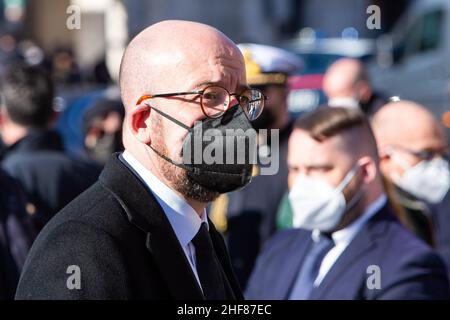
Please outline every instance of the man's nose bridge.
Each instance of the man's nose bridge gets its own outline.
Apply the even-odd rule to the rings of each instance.
[[[230,100],[228,105],[227,108],[228,110],[231,106],[235,106],[234,105],[239,103],[239,101],[236,95],[235,94],[231,94],[230,96]]]
[[[309,171],[306,167],[302,166],[299,166],[297,170],[297,174],[300,175],[308,176],[309,175]]]

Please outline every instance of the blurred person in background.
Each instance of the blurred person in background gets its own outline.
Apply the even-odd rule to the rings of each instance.
[[[450,222],[450,200],[448,195],[450,186],[449,153],[449,148],[444,128],[440,122],[423,106],[411,101],[403,100],[386,104],[373,116],[372,125],[377,141],[381,161],[380,166],[387,183],[392,185],[392,197],[404,209],[403,222],[415,233],[423,239],[436,247],[450,267],[450,238],[449,234]]]
[[[14,64],[7,67],[1,78],[0,132],[6,147],[0,155],[1,166],[13,177],[19,181],[24,189],[31,204],[27,208],[28,213],[32,216],[36,229],[40,230],[53,215],[79,194],[96,181],[100,170],[99,166],[91,162],[69,156],[64,151],[61,139],[57,132],[51,129],[56,117],[53,107],[54,90],[53,83],[48,73],[40,67],[21,64]]]
[[[261,164],[255,165],[252,183],[242,190],[222,195],[213,203],[210,213],[211,218],[226,235],[232,263],[242,287],[244,287],[253,267],[258,253],[263,242],[274,233],[276,226],[276,212],[281,199],[287,188],[287,167],[286,162],[288,137],[292,129],[292,121],[288,113],[287,104],[288,89],[287,82],[288,75],[298,70],[301,65],[301,60],[293,54],[285,50],[276,47],[254,44],[238,44],[245,60],[247,81],[250,86],[260,89],[268,98],[261,116],[251,123],[255,130],[268,129],[267,140],[259,135],[258,153],[259,159],[272,156],[270,129],[279,130],[279,153],[274,155],[279,163],[278,172],[274,175],[259,175]]]
[[[1,32],[0,35],[0,72],[2,72],[3,68],[8,64],[16,62],[20,59],[17,37],[13,33],[9,32]]]
[[[24,264],[29,249],[33,240],[36,235],[28,215],[25,210],[26,200],[24,195],[17,182],[0,169],[0,300],[9,299],[13,299],[21,270]]]
[[[96,102],[83,113],[83,132],[85,136],[84,144],[86,155],[91,159],[97,162],[103,166],[111,156],[115,152],[123,151],[122,134],[122,127],[125,114],[124,107],[120,100],[107,99],[103,98]]]
[[[89,77],[92,82],[99,84],[107,85],[112,83],[114,81],[113,80],[109,71],[106,60],[106,57],[102,57],[94,66]]]
[[[267,244],[260,255],[247,287],[246,297],[252,299],[326,300],[330,299],[361,300],[384,299],[450,299],[449,286],[445,266],[439,256],[427,245],[404,228],[395,217],[388,203],[383,186],[376,143],[368,121],[361,110],[337,107],[333,108],[320,108],[298,119],[290,137],[288,157],[290,193],[289,197],[294,213],[294,229],[284,230],[276,234]]]
[[[78,83],[82,80],[81,76],[81,72],[75,58],[73,51],[69,48],[61,47],[54,51],[51,57],[50,66],[52,77],[56,84],[61,85],[68,85]]]
[[[327,70],[324,76],[323,83],[323,89],[325,94],[328,98],[328,106],[339,106],[354,108],[360,108],[365,114],[370,115],[377,111],[383,105],[388,101],[377,93],[373,91],[367,74],[361,61],[349,58],[343,58],[334,62]]]

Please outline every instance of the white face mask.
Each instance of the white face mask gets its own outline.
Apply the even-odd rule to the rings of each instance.
[[[424,160],[412,167],[408,167],[400,157],[396,156],[391,158],[406,170],[401,177],[393,177],[394,183],[399,187],[419,199],[424,200],[430,203],[437,203],[441,202],[447,193],[450,187],[450,173],[448,161],[441,157],[437,157],[431,160]]]
[[[328,100],[328,106],[333,107],[343,107],[352,109],[356,109],[360,107],[359,101],[355,98],[353,97],[335,97],[337,98],[332,98]]]
[[[331,231],[337,227],[347,209],[356,203],[360,196],[355,195],[348,206],[342,191],[349,183],[356,173],[356,168],[352,168],[347,174],[339,185],[335,188],[325,181],[323,179],[301,175],[297,178],[289,194],[289,198],[293,212],[293,226],[297,228],[302,228],[310,230],[318,229],[323,232],[327,232]]]

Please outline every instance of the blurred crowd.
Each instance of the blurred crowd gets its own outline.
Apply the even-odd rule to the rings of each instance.
[[[64,130],[59,129],[60,116],[65,111],[60,100],[69,100],[60,97],[67,91],[80,86],[102,88],[112,82],[104,61],[100,62],[90,70],[80,70],[71,48],[60,47],[48,56],[31,40],[21,39],[13,33],[5,33],[0,36],[0,80],[1,94],[0,121],[0,157],[1,161],[0,180],[1,189],[0,204],[1,225],[0,238],[0,299],[12,299],[19,279],[20,272],[30,247],[39,232],[56,213],[96,181],[104,164],[112,153],[123,149],[121,134],[124,110],[120,99],[104,94],[86,102],[81,112],[77,111],[77,116],[81,125],[75,129],[83,139],[82,146],[78,152],[70,152],[64,137]],[[76,99],[80,99],[89,94],[89,89],[77,94]]]
[[[449,149],[445,131],[438,119],[424,106],[412,101],[391,99],[373,89],[363,63],[357,59],[343,58],[333,63],[324,75],[322,86],[328,102],[314,110],[295,117],[288,112],[289,77],[302,66],[298,56],[283,49],[255,44],[241,44],[240,48],[245,58],[248,84],[263,91],[268,98],[261,116],[253,124],[255,129],[278,129],[279,171],[274,175],[260,175],[256,164],[251,184],[242,190],[222,195],[209,206],[208,214],[226,240],[234,269],[247,297],[256,299],[417,298],[449,298],[450,252],[450,197]],[[0,299],[12,299],[28,251],[37,235],[54,215],[95,182],[112,153],[123,151],[122,138],[123,106],[118,96],[108,96],[105,90],[80,106],[78,131],[82,146],[78,152],[69,149],[57,124],[63,110],[58,110],[55,98],[63,86],[87,83],[113,84],[104,60],[87,72],[80,69],[70,48],[60,48],[48,57],[32,40],[20,40],[12,34],[2,34],[0,38],[0,131],[2,146],[0,153]],[[375,261],[382,273],[382,288],[398,287],[396,292],[368,291],[363,280],[353,276],[366,261]],[[270,136],[258,145],[259,159],[270,158],[272,143]],[[330,243],[316,250],[324,237]],[[301,228],[305,233],[290,233]],[[80,93],[77,100],[87,93]]]

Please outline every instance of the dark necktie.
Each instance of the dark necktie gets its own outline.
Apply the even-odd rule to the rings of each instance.
[[[320,267],[323,259],[328,252],[333,248],[334,244],[332,239],[328,236],[321,234],[319,237],[318,241],[314,241],[312,246],[305,259],[302,265],[296,281],[291,292],[289,299],[292,300],[307,300],[311,295],[311,293],[314,287],[314,282],[319,272]]]
[[[196,259],[196,267],[205,298],[208,300],[222,300],[227,298],[222,270],[214,249],[211,238],[207,229],[207,224],[203,222],[197,234],[192,241],[195,247]]]

